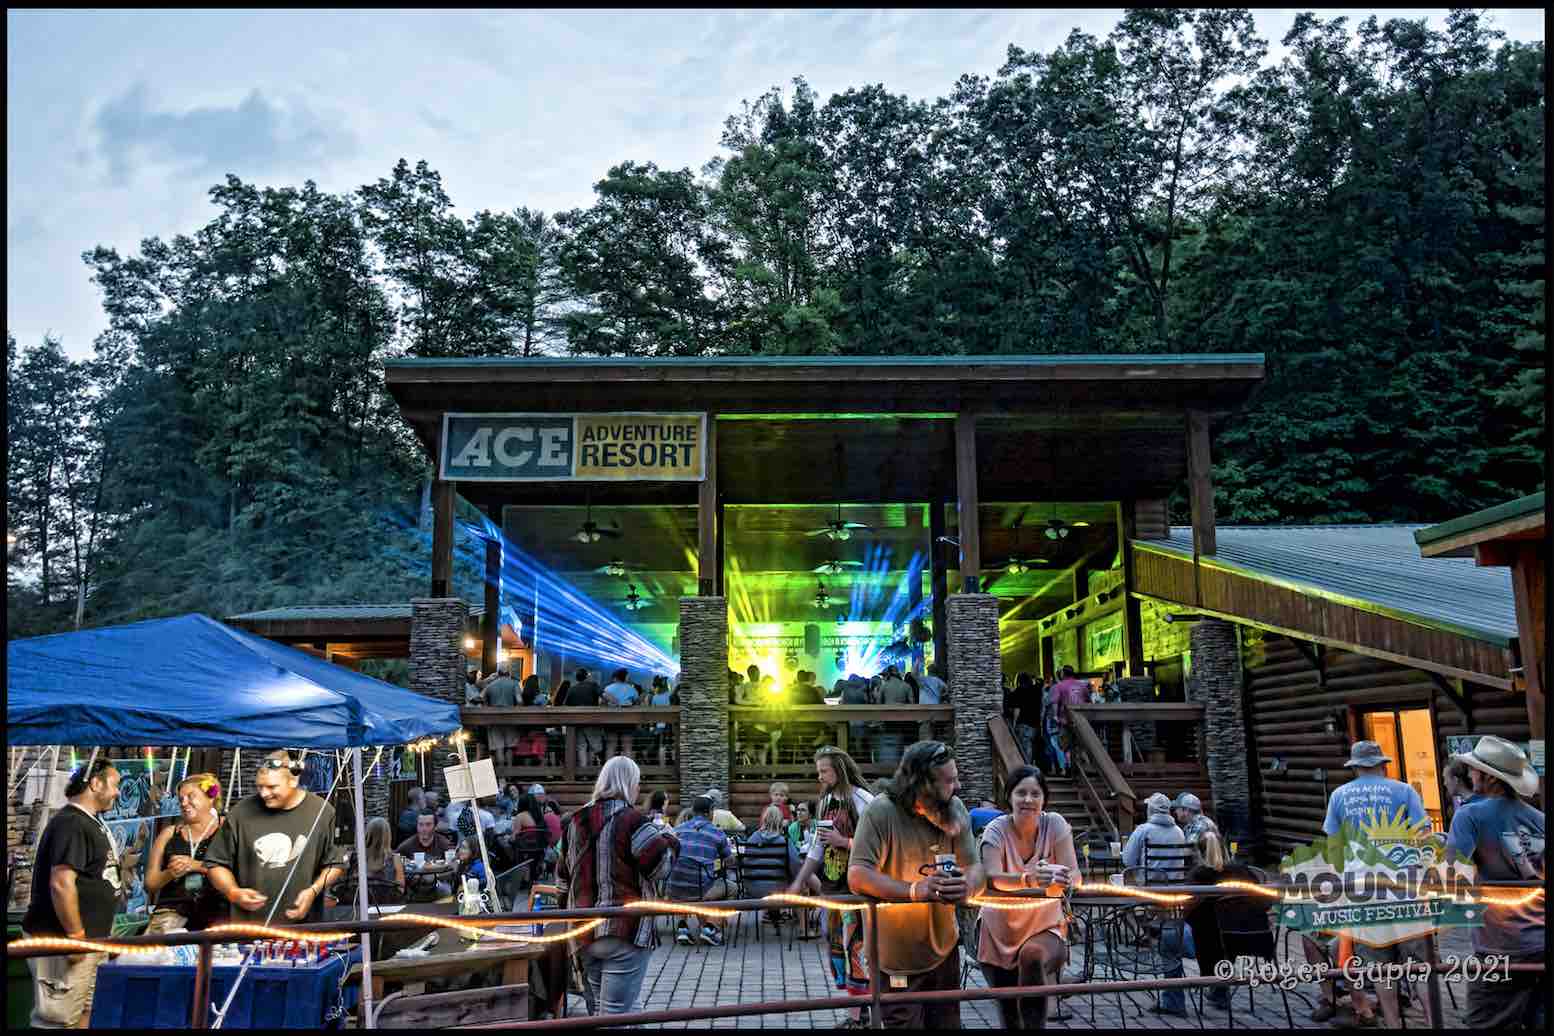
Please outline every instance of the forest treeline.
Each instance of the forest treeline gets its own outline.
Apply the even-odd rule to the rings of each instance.
[[[415,522],[426,464],[383,389],[382,360],[396,356],[639,356],[1265,352],[1269,376],[1250,407],[1216,433],[1215,480],[1222,523],[1439,521],[1543,486],[1544,46],[1507,42],[1473,11],[1454,11],[1443,23],[1298,17],[1275,64],[1245,10],[1131,9],[1105,39],[1077,32],[1048,54],[1013,47],[995,76],[962,75],[947,96],[921,101],[866,85],[820,100],[801,78],[746,103],[725,121],[720,150],[702,169],[663,169],[642,158],[622,160],[597,183],[591,207],[549,214],[524,207],[461,216],[435,167],[401,160],[388,175],[347,195],[227,179],[209,190],[216,215],[194,233],[145,240],[136,255],[98,246],[83,256],[110,322],[87,361],[70,360],[56,340],[21,346],[8,334],[8,633],[16,636],[196,610],[218,615],[291,602],[405,600],[425,587],[427,545]]]

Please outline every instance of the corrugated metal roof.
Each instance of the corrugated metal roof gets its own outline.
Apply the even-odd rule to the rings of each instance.
[[[266,621],[337,621],[408,620],[412,618],[412,604],[354,605],[311,605],[280,607],[231,616],[229,620]],[[483,607],[470,606],[470,614],[479,614],[483,612]]]
[[[1419,529],[1413,536],[1420,547],[1527,515],[1542,513],[1545,509],[1545,494],[1540,492],[1475,512],[1435,525]]]
[[[505,357],[406,357],[384,360],[385,368],[412,368],[474,366],[514,366],[581,367],[622,366],[671,368],[719,365],[751,367],[818,366],[853,367],[888,366],[948,367],[983,366],[1053,366],[1080,363],[1108,366],[1147,367],[1160,364],[1186,365],[1264,364],[1265,356],[1261,353],[1186,354],[1124,353],[1120,354],[978,355],[950,356],[913,356],[891,355],[851,356],[709,356],[679,357],[586,357],[564,356]]]
[[[1471,558],[1422,558],[1413,535],[1422,525],[1325,525],[1289,527],[1217,527],[1217,560],[1250,572],[1253,576],[1308,590],[1320,596],[1356,601],[1430,624],[1454,628],[1502,646],[1518,633],[1509,569],[1476,566]],[[1142,541],[1191,558],[1191,527],[1172,527],[1170,540]]]

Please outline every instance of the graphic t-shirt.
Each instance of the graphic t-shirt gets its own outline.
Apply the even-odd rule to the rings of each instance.
[[[819,836],[817,830],[806,856],[820,863],[819,876],[824,890],[830,892],[847,892],[847,869],[849,861],[848,849],[827,846]],[[838,799],[828,796],[822,799],[819,808],[819,821],[830,820],[837,831],[845,837],[853,837],[856,829],[856,818],[860,819],[874,797],[870,792],[855,788],[851,795],[852,817]]]
[[[1491,796],[1466,804],[1455,814],[1447,838],[1447,851],[1474,862],[1480,880],[1543,880],[1545,873],[1545,814],[1520,799]],[[1476,953],[1542,954],[1544,947],[1545,912],[1543,896],[1517,906],[1485,906],[1483,926],[1472,930],[1473,946]]]
[[[233,923],[262,923],[273,914],[273,924],[301,923],[284,917],[300,890],[313,883],[327,866],[343,866],[343,855],[334,840],[335,820],[333,807],[309,791],[297,806],[289,810],[268,810],[256,794],[244,799],[234,806],[207,856],[207,865],[220,865],[232,871],[239,887],[255,889],[270,898],[258,911],[249,912],[234,904],[231,909]],[[321,920],[323,896],[318,895],[305,921]],[[299,861],[290,882],[293,861]]]
[[[1347,823],[1368,833],[1377,826],[1390,826],[1401,817],[1415,826],[1429,822],[1420,795],[1415,789],[1405,783],[1378,775],[1363,775],[1352,780],[1333,791],[1323,826],[1324,833],[1329,836],[1337,834],[1342,824]]]
[[[111,934],[120,882],[117,847],[104,826],[94,816],[72,804],[66,806],[50,820],[39,841],[35,857],[31,902],[21,925],[30,936],[65,935],[54,906],[50,888],[51,872],[56,865],[68,866],[77,872],[76,883],[81,920],[87,937],[102,939]]]
[[[906,811],[887,796],[880,796],[863,813],[852,849],[850,865],[865,867],[902,882],[920,881],[922,865],[934,863],[938,854],[952,854],[963,873],[977,862],[969,814],[959,798],[952,799],[949,815],[960,823],[959,833],[953,838],[921,816]],[[889,974],[915,975],[934,969],[955,951],[959,935],[954,904],[923,902],[878,910],[880,969]]]

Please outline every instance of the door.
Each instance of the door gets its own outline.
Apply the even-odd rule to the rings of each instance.
[[[1445,831],[1435,737],[1428,708],[1410,709],[1388,709],[1369,711],[1363,714],[1364,738],[1378,742],[1383,754],[1393,758],[1386,766],[1386,775],[1410,785],[1419,793],[1434,831]]]

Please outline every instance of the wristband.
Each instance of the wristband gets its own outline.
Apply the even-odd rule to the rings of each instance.
[[[912,902],[920,902],[918,894],[918,889],[922,882],[920,881],[913,881],[909,886],[909,900]]]

